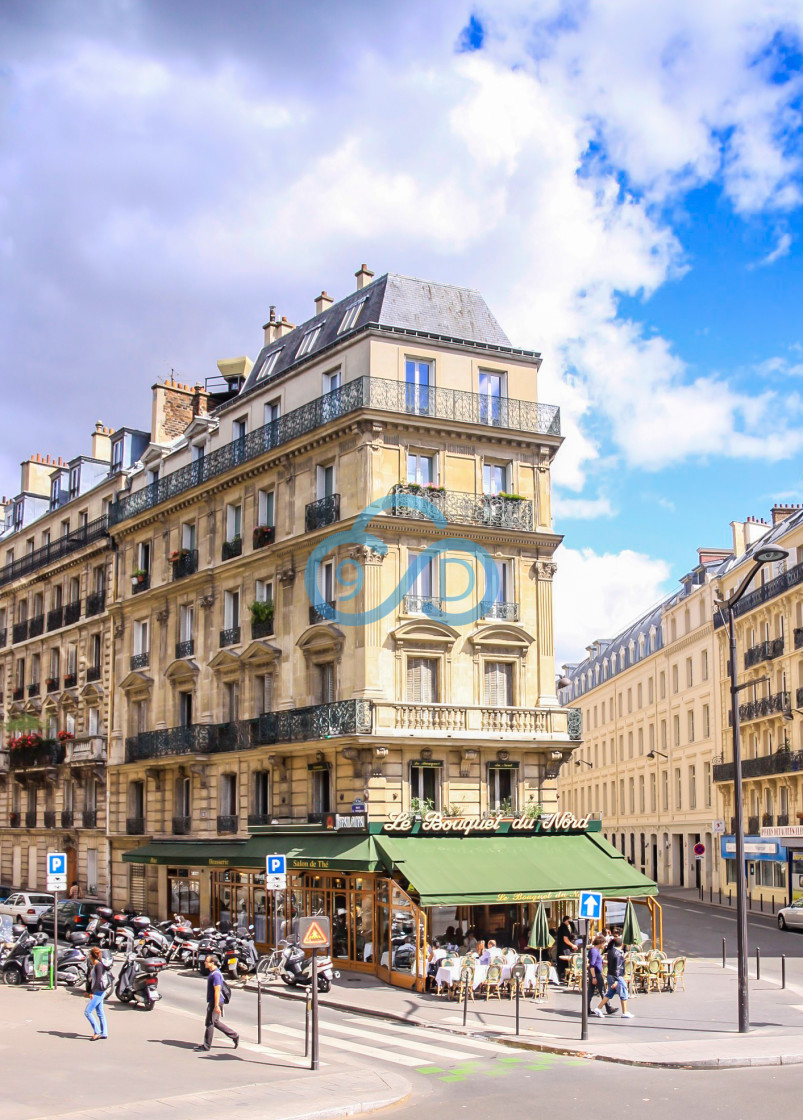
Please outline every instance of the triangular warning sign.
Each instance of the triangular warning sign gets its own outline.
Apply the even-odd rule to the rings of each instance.
[[[328,945],[329,941],[328,937],[324,932],[320,925],[317,921],[313,921],[308,927],[303,934],[301,944],[302,948],[317,948]]]

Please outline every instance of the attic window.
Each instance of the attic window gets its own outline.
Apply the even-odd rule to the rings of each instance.
[[[367,301],[367,297],[350,306],[345,313],[338,329],[338,334],[348,331],[354,327],[364,305]]]
[[[275,367],[282,351],[284,347],[279,347],[278,349],[267,355],[262,367],[256,380],[260,380],[271,374]]]
[[[304,335],[299,346],[295,358],[299,358],[311,352],[319,337],[322,329],[323,324],[319,324]]]

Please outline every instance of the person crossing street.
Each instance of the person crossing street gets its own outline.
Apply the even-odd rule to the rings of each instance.
[[[239,1034],[225,1023],[222,1018],[225,1001],[223,993],[223,978],[218,966],[217,959],[212,955],[208,955],[205,959],[205,966],[208,972],[207,987],[207,1008],[206,1012],[204,1042],[200,1045],[195,1047],[196,1051],[207,1051],[211,1050],[214,1031],[216,1029],[232,1039],[235,1051],[239,1043]]]

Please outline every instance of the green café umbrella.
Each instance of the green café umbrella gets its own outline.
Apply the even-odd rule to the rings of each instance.
[[[548,921],[544,905],[542,901],[540,901],[534,919],[527,947],[539,950],[539,959],[541,959],[541,950],[546,950],[550,948],[553,940],[549,932]]]
[[[643,939],[632,899],[628,899],[623,926],[622,939],[623,946],[635,946],[641,949]]]

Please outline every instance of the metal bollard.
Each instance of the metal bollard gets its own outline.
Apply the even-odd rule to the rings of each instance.
[[[262,1007],[261,984],[261,977],[257,974],[257,1037],[258,1045],[262,1045]]]
[[[310,1018],[312,995],[312,988],[310,987],[307,992],[305,1003],[305,1046],[304,1057],[306,1058],[309,1053],[309,1034]]]
[[[515,1032],[518,1037],[520,1030],[520,1003],[521,981],[516,980],[516,995],[515,999],[516,1007],[515,1009],[516,1013],[516,1027]]]
[[[782,981],[781,985],[782,989],[786,989],[786,956],[782,954],[781,961],[781,973]]]
[[[711,884],[709,887],[709,903],[711,904],[713,901],[713,887]]]
[[[728,905],[730,908],[731,904],[731,901],[732,893],[730,889],[728,891]]]
[[[760,947],[756,946],[756,979],[759,980],[760,978]]]
[[[719,905],[723,904],[722,903],[722,890],[720,885],[719,890]]]
[[[725,968],[726,966],[726,939],[724,936],[722,939],[722,967]]]
[[[761,894],[760,897],[760,910],[762,914],[764,909],[763,902],[763,894]]]

